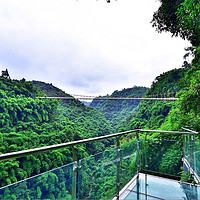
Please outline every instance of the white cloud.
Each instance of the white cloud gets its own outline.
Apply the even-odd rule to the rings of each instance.
[[[50,0],[0,0],[1,7],[0,8],[0,68],[8,68],[12,77],[20,79],[24,77],[30,80],[35,79],[50,82],[72,93],[106,94],[118,89],[135,85],[142,85],[149,86],[155,77],[164,71],[181,66],[184,52],[183,48],[190,44],[178,38],[172,39],[170,34],[158,34],[151,26],[150,22],[154,13],[160,4],[154,0],[132,1],[134,0],[112,0],[109,4],[104,0],[56,0],[58,1]]]

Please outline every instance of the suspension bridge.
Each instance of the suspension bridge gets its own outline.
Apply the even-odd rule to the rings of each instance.
[[[43,89],[42,92],[47,95],[45,96],[43,95],[36,98],[45,99],[56,99],[71,100],[75,100],[75,99],[84,101],[101,100],[143,100],[162,101],[175,101],[179,99],[180,98],[176,98],[176,92],[169,92],[157,94],[145,94],[142,96],[108,96],[110,95],[102,96],[87,95],[73,94],[68,94],[63,91],[55,91],[47,90]]]
[[[145,100],[162,101],[175,101],[179,99],[180,98],[170,97],[161,97],[163,98],[156,97],[152,98],[154,97],[95,97],[85,96],[63,97],[59,97],[53,96],[51,97],[38,97],[36,98],[45,99],[55,99],[72,100],[76,99],[79,100]]]

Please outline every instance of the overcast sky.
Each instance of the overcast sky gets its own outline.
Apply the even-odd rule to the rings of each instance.
[[[106,0],[0,0],[0,70],[8,68],[11,78],[15,79],[38,80],[48,82],[64,90],[68,93],[73,94],[103,95],[110,94],[115,90],[119,90],[137,85],[149,87],[154,79],[161,73],[171,69],[181,67],[183,62],[184,48],[190,45],[189,43],[179,38],[172,38],[169,33],[158,34],[150,23],[154,12],[159,8],[159,1],[153,0],[111,0],[111,3],[106,3]]]

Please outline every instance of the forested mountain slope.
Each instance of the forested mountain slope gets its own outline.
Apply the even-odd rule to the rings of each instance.
[[[187,71],[183,80],[183,88],[179,94],[180,99],[177,103],[177,106],[172,109],[169,114],[164,125],[161,127],[171,129],[178,129],[182,126],[187,126],[199,132],[200,128],[200,30],[199,26],[200,20],[200,6],[199,1],[193,0],[175,1],[171,1],[161,0],[161,5],[158,10],[154,13],[153,17],[152,24],[156,29],[159,33],[164,32],[170,32],[174,37],[180,36],[183,40],[187,39],[190,43],[191,46],[185,48],[186,51],[185,58],[189,55],[193,55],[193,59],[191,64],[191,68]]]
[[[144,128],[151,129],[158,129],[165,120],[165,119],[172,108],[177,106],[177,102],[175,101],[154,101],[148,100],[150,101],[142,101],[139,106],[137,112],[131,116],[130,115],[127,119],[126,129]],[[177,92],[182,88],[183,88],[182,81],[187,71],[187,69],[181,68],[179,69],[174,69],[170,71],[164,73],[156,77],[147,93],[146,92],[146,96],[157,97],[171,97],[178,96]]]
[[[161,0],[159,9],[153,14],[152,25],[159,33],[164,32],[169,32],[175,37],[179,36],[183,39],[186,39],[190,42],[191,46],[185,48],[186,52],[184,58],[188,58],[186,57],[192,54],[193,58],[191,65],[185,69],[184,77],[181,81],[181,87],[177,95],[180,99],[176,102],[167,104],[164,102],[144,102],[140,104],[140,108],[137,114],[132,118],[128,124],[128,128],[142,127],[153,128],[159,128],[169,130],[180,130],[183,125],[194,130],[199,131],[200,129],[200,31],[199,27],[200,15],[200,5],[198,0],[171,1]],[[171,90],[169,82],[165,84],[161,81],[163,77],[159,76],[153,84],[148,93],[165,91],[164,92]],[[177,79],[172,78],[172,84]],[[167,76],[166,72],[163,76]],[[168,80],[170,80],[170,76],[168,76]],[[178,76],[181,76],[180,72]]]
[[[32,82],[26,82],[25,79],[20,81],[8,79],[1,77],[0,82],[0,153],[5,153],[40,147],[91,137],[108,134],[112,133],[112,130],[109,124],[104,117],[104,116],[94,109],[85,107],[82,103],[76,100],[66,101],[62,101],[34,98],[43,93],[33,85]],[[3,186],[49,170],[56,167],[61,166],[72,161],[72,155],[70,150],[66,149],[57,150],[42,154],[37,154],[3,162],[0,162],[0,186]],[[97,144],[80,145],[76,150],[78,157],[83,157],[103,150],[108,145],[113,143],[111,141]],[[63,91],[63,95],[66,95]]]
[[[102,100],[94,99],[90,105],[90,106],[95,108],[101,112],[103,113],[107,120],[109,120],[112,125],[115,128],[116,132],[117,130],[125,125],[125,121],[128,116],[134,113],[136,108],[140,102],[139,100]],[[140,87],[134,86],[133,88],[129,88],[118,91],[117,90],[113,92],[110,96],[105,96],[108,97],[139,97],[143,96],[147,92],[147,88],[145,87]]]
[[[129,130],[139,128],[151,130],[151,129],[162,130],[171,130],[176,131],[178,130],[183,131],[182,126],[196,131],[200,131],[199,102],[199,94],[192,90],[191,86],[188,83],[188,77],[194,69],[179,68],[181,69],[175,69],[164,73],[156,77],[146,95],[154,97],[157,96],[174,96],[179,97],[179,101],[142,101],[139,105],[137,111],[134,115],[128,117],[126,126],[123,130]],[[172,134],[154,133],[148,132],[146,137],[148,141],[145,148],[147,147],[149,159],[155,158],[155,162],[151,163],[151,167],[148,163],[148,170],[155,171],[161,173],[160,176],[164,174],[173,174],[177,176],[181,176],[182,180],[187,181],[191,181],[190,178],[185,176],[186,172],[183,172],[183,165],[182,160],[184,149],[183,143],[184,139],[183,135],[179,134]],[[194,81],[193,77],[190,77],[194,82],[197,87],[197,80]],[[140,133],[140,138],[144,138],[144,134]],[[135,166],[134,161],[130,166]],[[162,147],[167,144],[168,146]],[[191,93],[188,92],[189,89]]]
[[[105,118],[102,113],[101,113],[95,109],[90,107],[86,107],[83,103],[78,100],[74,99],[75,100],[59,100],[58,112],[59,118],[69,120],[75,123],[79,132],[79,139],[81,138],[96,137],[94,136],[105,135],[111,133],[113,130],[110,125],[108,121]],[[67,94],[58,88],[54,86],[51,84],[46,83],[37,81],[33,81],[33,84],[48,96],[69,96],[71,95]]]
[[[76,100],[66,101],[61,101],[45,99],[35,99],[35,97],[43,93],[33,86],[31,82],[11,80],[0,77],[0,153],[11,152],[43,146],[76,140],[77,139],[105,134],[109,134],[112,130],[109,124],[104,117],[93,108],[86,108],[83,104]],[[153,21],[153,25],[159,32],[166,31],[171,32],[173,36],[179,36],[190,41],[192,46],[189,49],[194,58],[190,69],[177,69],[164,73],[156,78],[146,95],[165,95],[170,92],[178,92],[175,96],[180,98],[177,102],[145,101],[141,102],[137,111],[128,117],[124,129],[146,128],[151,129],[180,130],[183,125],[196,131],[200,131],[200,37],[199,20],[200,6],[199,1],[194,0],[174,1],[160,0],[161,5],[157,12],[154,13]],[[8,161],[0,162],[0,187],[46,171],[72,161],[72,155],[70,149],[63,149],[42,154],[38,154]],[[148,149],[152,151],[148,159],[156,158],[156,163],[151,164],[162,173],[172,173],[181,171],[181,161],[183,149],[182,142],[175,142],[182,138],[171,135],[153,134],[148,134],[149,143],[147,143]],[[42,180],[33,186],[37,195],[36,199],[40,199],[42,192],[45,194],[44,199],[56,199],[48,194],[47,189],[54,190],[57,195],[60,199],[66,199],[70,197],[65,187],[65,181],[67,178],[60,168],[60,177],[51,172]],[[115,189],[112,185],[114,172],[106,168],[105,172],[97,170],[98,177],[95,181],[94,187],[98,187],[98,193],[108,192]],[[102,143],[98,145],[94,143],[91,145],[81,145],[76,148],[78,157],[83,157],[100,150],[109,143]],[[68,95],[49,84],[38,83],[38,87],[44,87],[43,91],[48,95],[52,95],[56,90],[59,94]],[[169,140],[173,138],[173,143],[169,145],[167,149],[163,148],[161,140],[155,140],[159,137]],[[122,167],[128,170],[132,170],[135,166],[136,155],[131,162]],[[16,199],[8,189],[5,194],[9,197],[3,199]],[[19,190],[20,194],[26,191],[26,183]],[[63,183],[60,187],[55,187],[57,182]],[[101,176],[106,176],[107,180],[103,182]],[[96,164],[96,160],[91,159],[92,165]],[[154,140],[159,146],[153,144],[150,140]],[[31,199],[24,193],[24,198]],[[163,153],[161,158],[159,153]],[[83,175],[87,176],[87,172]]]

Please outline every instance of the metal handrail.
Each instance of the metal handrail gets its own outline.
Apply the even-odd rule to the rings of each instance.
[[[136,129],[134,130],[126,131],[118,133],[111,134],[109,135],[101,136],[93,138],[86,139],[80,140],[64,143],[49,146],[41,147],[27,150],[17,151],[19,152],[14,152],[3,154],[0,155],[0,161],[7,160],[20,157],[37,153],[47,152],[47,151],[59,149],[67,147],[71,147],[77,145],[100,140],[107,139],[115,137],[120,136],[131,133],[138,132],[152,132],[176,134],[191,134],[191,132],[186,132],[172,131],[154,130],[150,130]],[[196,134],[195,132],[194,134]]]
[[[145,132],[145,141],[148,132],[154,132],[176,134],[185,134],[183,135],[189,134],[190,138],[193,134],[197,134],[196,133],[186,132],[173,131],[153,130],[136,129],[134,130],[126,131],[98,137],[86,139],[70,142],[53,145],[49,146],[32,149],[15,152],[8,153],[0,155],[0,161],[7,160],[33,154],[37,153],[46,152],[51,150],[62,149],[60,148],[70,147],[72,148],[73,158],[74,161],[73,166],[72,187],[72,199],[77,199],[77,183],[79,170],[78,169],[78,165],[76,153],[74,147],[76,145],[85,144],[85,143],[107,139],[115,137],[116,139],[118,148],[117,153],[117,158],[119,161],[117,164],[117,174],[116,195],[116,199],[119,199],[120,189],[120,182],[121,158],[120,137],[121,136],[127,134],[134,133],[137,138],[137,159],[136,163],[137,169],[137,173],[139,173],[140,164],[139,163],[139,151],[140,147],[139,140],[140,140],[139,136],[139,132]]]
[[[35,153],[39,153],[48,151],[53,150],[64,148],[86,143],[110,138],[119,136],[135,132],[139,131],[138,130],[137,128],[136,130],[132,130],[118,133],[111,134],[109,135],[101,136],[93,138],[86,139],[80,140],[64,143],[48,146],[42,147],[26,150],[15,152],[14,152],[3,154],[0,155],[0,161],[7,160],[23,156],[30,155]]]
[[[184,130],[190,132],[190,134],[198,134],[200,133],[195,131],[182,127],[180,127]]]
[[[139,129],[140,132],[156,132],[154,133],[158,132],[156,133],[162,133],[175,134],[191,134],[191,132],[187,132],[175,131],[170,131],[156,130],[149,130]],[[192,133],[195,134],[197,133]]]

